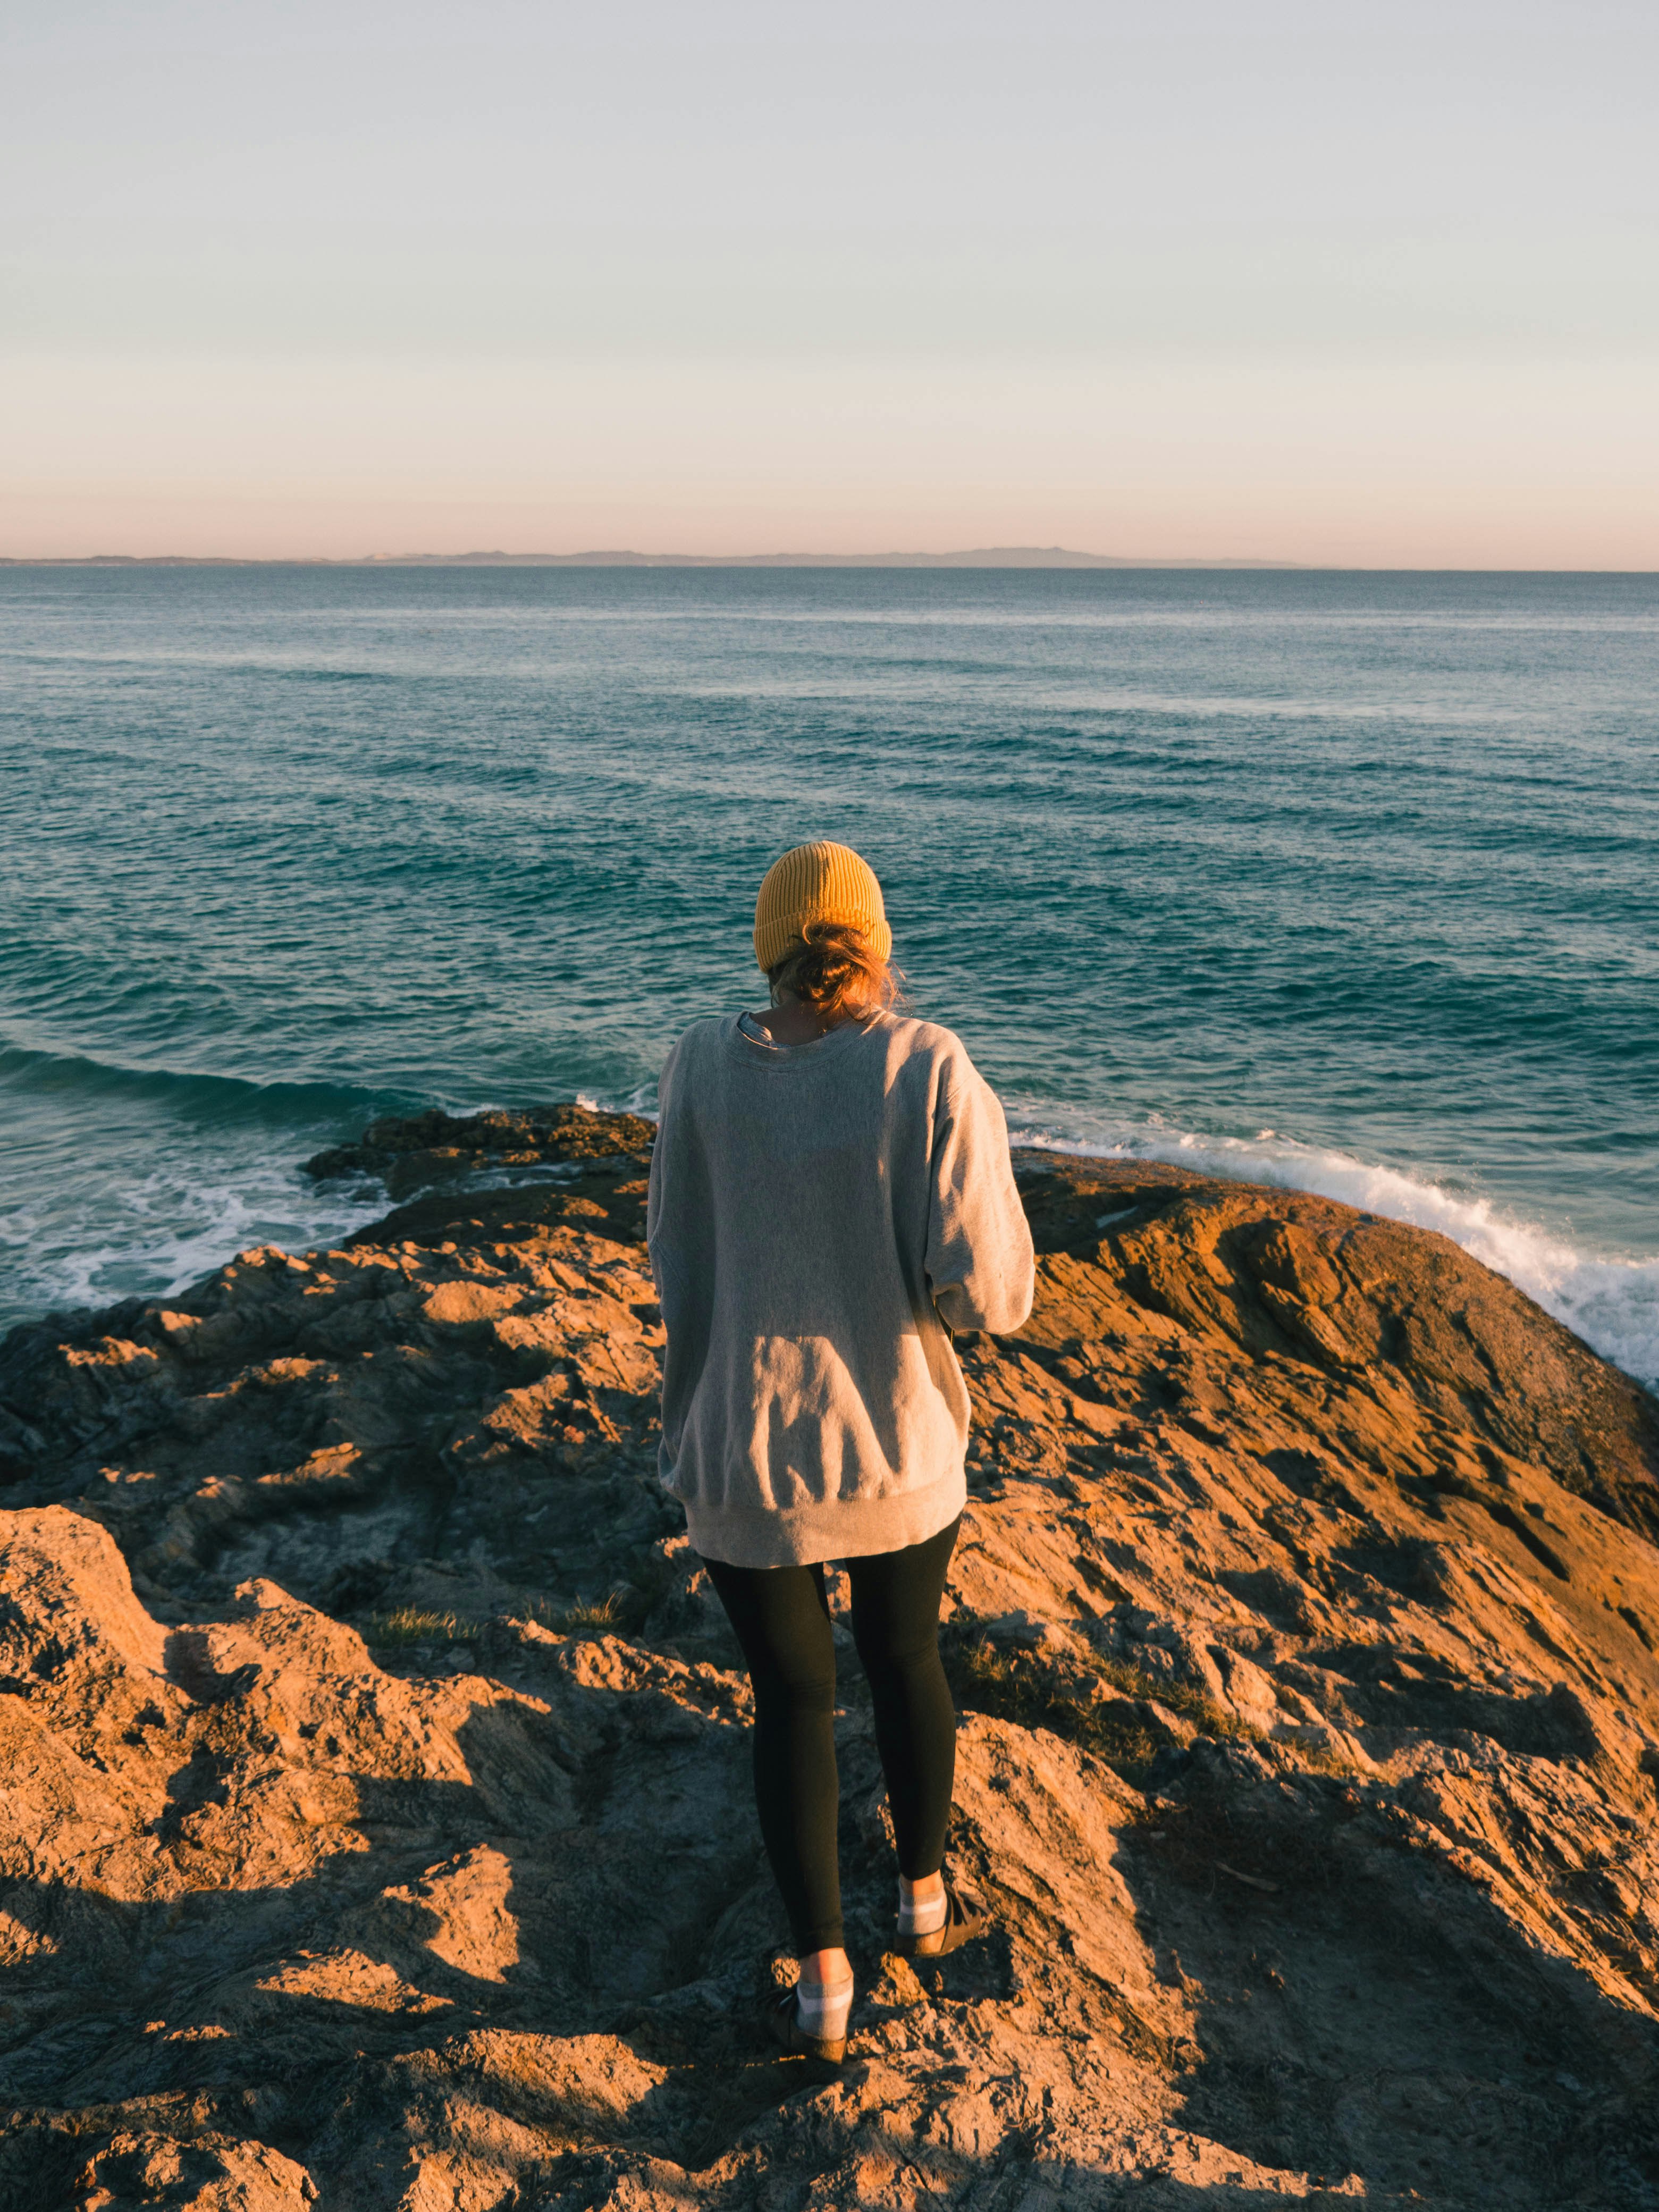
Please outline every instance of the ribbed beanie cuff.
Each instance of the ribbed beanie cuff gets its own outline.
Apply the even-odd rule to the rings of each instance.
[[[884,962],[890,955],[892,941],[879,884],[867,863],[852,849],[830,841],[818,841],[793,848],[774,864],[763,882],[757,903],[754,933],[755,951],[760,967],[769,973],[813,921],[854,928],[868,939],[876,956]]]

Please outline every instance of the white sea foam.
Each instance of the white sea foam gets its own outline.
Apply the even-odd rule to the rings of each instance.
[[[233,1181],[187,1181],[165,1169],[137,1181],[120,1193],[118,1237],[82,1246],[73,1243],[73,1226],[58,1221],[51,1243],[42,1235],[43,1224],[26,1208],[7,1219],[0,1242],[13,1253],[7,1303],[26,1312],[103,1306],[131,1295],[161,1298],[176,1295],[243,1250],[270,1243],[295,1252],[334,1243],[386,1212],[388,1200],[378,1187],[346,1196],[319,1190],[301,1180],[289,1163],[253,1162]]]
[[[1486,1200],[1459,1194],[1424,1177],[1333,1150],[1308,1146],[1265,1128],[1249,1139],[1198,1133],[1156,1124],[1125,1125],[1121,1133],[1092,1139],[1074,1138],[1058,1127],[1028,1124],[1010,1129],[1012,1140],[1098,1158],[1157,1159],[1232,1178],[1303,1190],[1443,1234],[1494,1271],[1503,1274],[1607,1358],[1651,1389],[1659,1389],[1659,1261],[1581,1249],[1542,1226],[1516,1218]]]

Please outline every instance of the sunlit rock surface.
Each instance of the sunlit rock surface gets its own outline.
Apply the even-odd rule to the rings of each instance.
[[[649,1124],[567,1109],[381,1126],[316,1170],[380,1178],[405,1205],[334,1253],[249,1252],[188,1295],[15,1332],[0,1355],[0,2205],[243,2212],[842,2207],[1241,2207],[1310,2196],[1487,2208],[1658,2206],[1659,1432],[1650,1399],[1445,1240],[1316,1200],[1145,1166],[1019,1156],[1041,1259],[1037,1309],[1018,1340],[963,1341],[976,1407],[969,1505],[945,1641],[963,1712],[952,1866],[1000,1914],[996,1936],[921,1976],[890,1954],[893,1869],[863,1686],[845,1638],[842,1858],[860,1996],[848,2069],[828,2084],[767,2053],[753,2022],[784,1929],[755,1836],[738,1655],[653,1472],[659,1325],[641,1243]]]

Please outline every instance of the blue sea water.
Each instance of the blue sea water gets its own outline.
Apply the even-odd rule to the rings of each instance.
[[[695,1015],[758,1002],[747,933],[758,877],[781,848],[816,835],[852,842],[878,867],[915,1006],[960,1030],[1023,1132],[1299,1185],[1443,1230],[1516,1280],[1634,1374],[1659,1380],[1659,576],[1252,573],[39,567],[0,568],[0,1319],[177,1286],[252,1242],[313,1243],[370,1216],[368,1200],[307,1186],[297,1161],[386,1109],[576,1097],[648,1106],[666,1045]]]

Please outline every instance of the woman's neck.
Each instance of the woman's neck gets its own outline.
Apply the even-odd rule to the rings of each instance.
[[[785,1048],[811,1042],[840,1024],[836,1017],[828,1017],[797,1000],[786,999],[748,1017],[755,1025],[765,1031],[775,1044]]]

